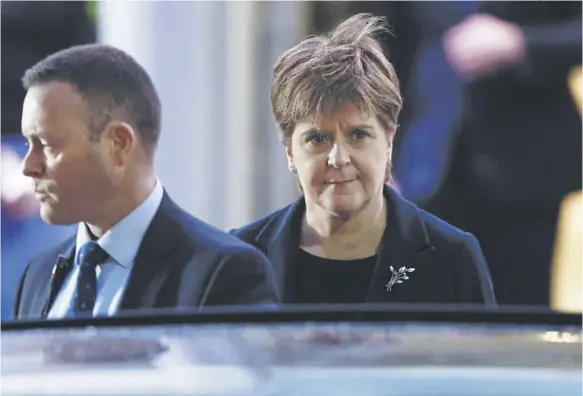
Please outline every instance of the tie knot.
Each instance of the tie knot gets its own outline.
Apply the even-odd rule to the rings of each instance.
[[[78,253],[78,257],[79,263],[83,266],[96,266],[104,262],[108,257],[108,253],[104,250],[96,242],[92,241],[82,246]]]

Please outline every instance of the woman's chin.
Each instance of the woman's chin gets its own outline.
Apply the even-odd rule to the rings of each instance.
[[[359,197],[352,195],[340,195],[338,196],[331,197],[323,202],[323,206],[327,209],[326,210],[337,216],[342,217],[348,217],[352,214],[359,211],[365,205],[365,201]]]

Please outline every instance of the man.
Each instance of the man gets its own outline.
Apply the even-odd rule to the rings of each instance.
[[[22,131],[30,146],[23,163],[23,173],[33,180],[37,197],[41,202],[41,217],[49,224],[79,224],[77,234],[55,248],[31,261],[21,281],[16,304],[16,319],[32,319],[106,315],[111,316],[126,310],[157,308],[253,304],[269,304],[277,302],[271,265],[261,253],[231,236],[191,216],[172,201],[154,174],[154,155],[160,131],[161,103],[147,72],[126,53],[107,45],[91,44],[71,48],[53,54],[26,71],[22,82],[27,92],[23,105]]]

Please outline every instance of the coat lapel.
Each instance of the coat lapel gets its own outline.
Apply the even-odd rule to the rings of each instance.
[[[74,265],[75,243],[75,238],[73,237],[64,243],[58,255],[47,261],[47,265],[42,268],[36,275],[38,278],[31,283],[37,285],[36,294],[30,304],[30,310],[27,316],[33,318],[46,318],[67,276],[70,272]]]
[[[366,302],[393,302],[403,303],[417,301],[423,292],[423,288],[429,286],[422,282],[428,278],[424,274],[431,262],[430,258],[436,247],[431,243],[424,224],[421,219],[417,207],[402,197],[390,187],[386,186],[384,192],[387,203],[387,224],[382,240],[377,263],[374,269]]]
[[[159,297],[161,289],[175,263],[179,262],[190,255],[191,242],[182,240],[183,236],[171,231],[177,229],[175,217],[181,216],[180,210],[165,192],[160,205],[142,241],[135,260],[122,301],[120,309],[129,310],[140,308],[151,308],[155,306]]]
[[[135,260],[122,301],[121,310],[155,307],[162,286],[174,264],[182,261],[191,254],[189,241],[183,241],[181,236],[171,232],[176,228],[175,218],[181,215],[180,209],[175,205],[165,192],[162,201],[142,241]],[[72,237],[59,249],[60,253],[47,260],[45,265],[33,275],[35,279],[31,284],[37,285],[35,295],[19,315],[28,318],[46,318],[67,276],[73,267],[76,237]]]
[[[297,285],[296,266],[299,249],[300,239],[300,235],[299,231],[301,227],[302,216],[305,210],[305,203],[302,197],[282,211],[269,222],[256,237],[256,242],[262,249],[273,265],[280,293],[280,299],[282,303],[292,303],[295,299],[295,292]]]

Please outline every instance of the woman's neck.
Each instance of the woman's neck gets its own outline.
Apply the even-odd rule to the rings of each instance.
[[[381,193],[357,213],[346,217],[333,216],[319,208],[312,208],[308,207],[302,223],[300,247],[304,250],[317,256],[328,258],[344,260],[363,258],[375,255],[382,238],[386,225],[386,202]]]

